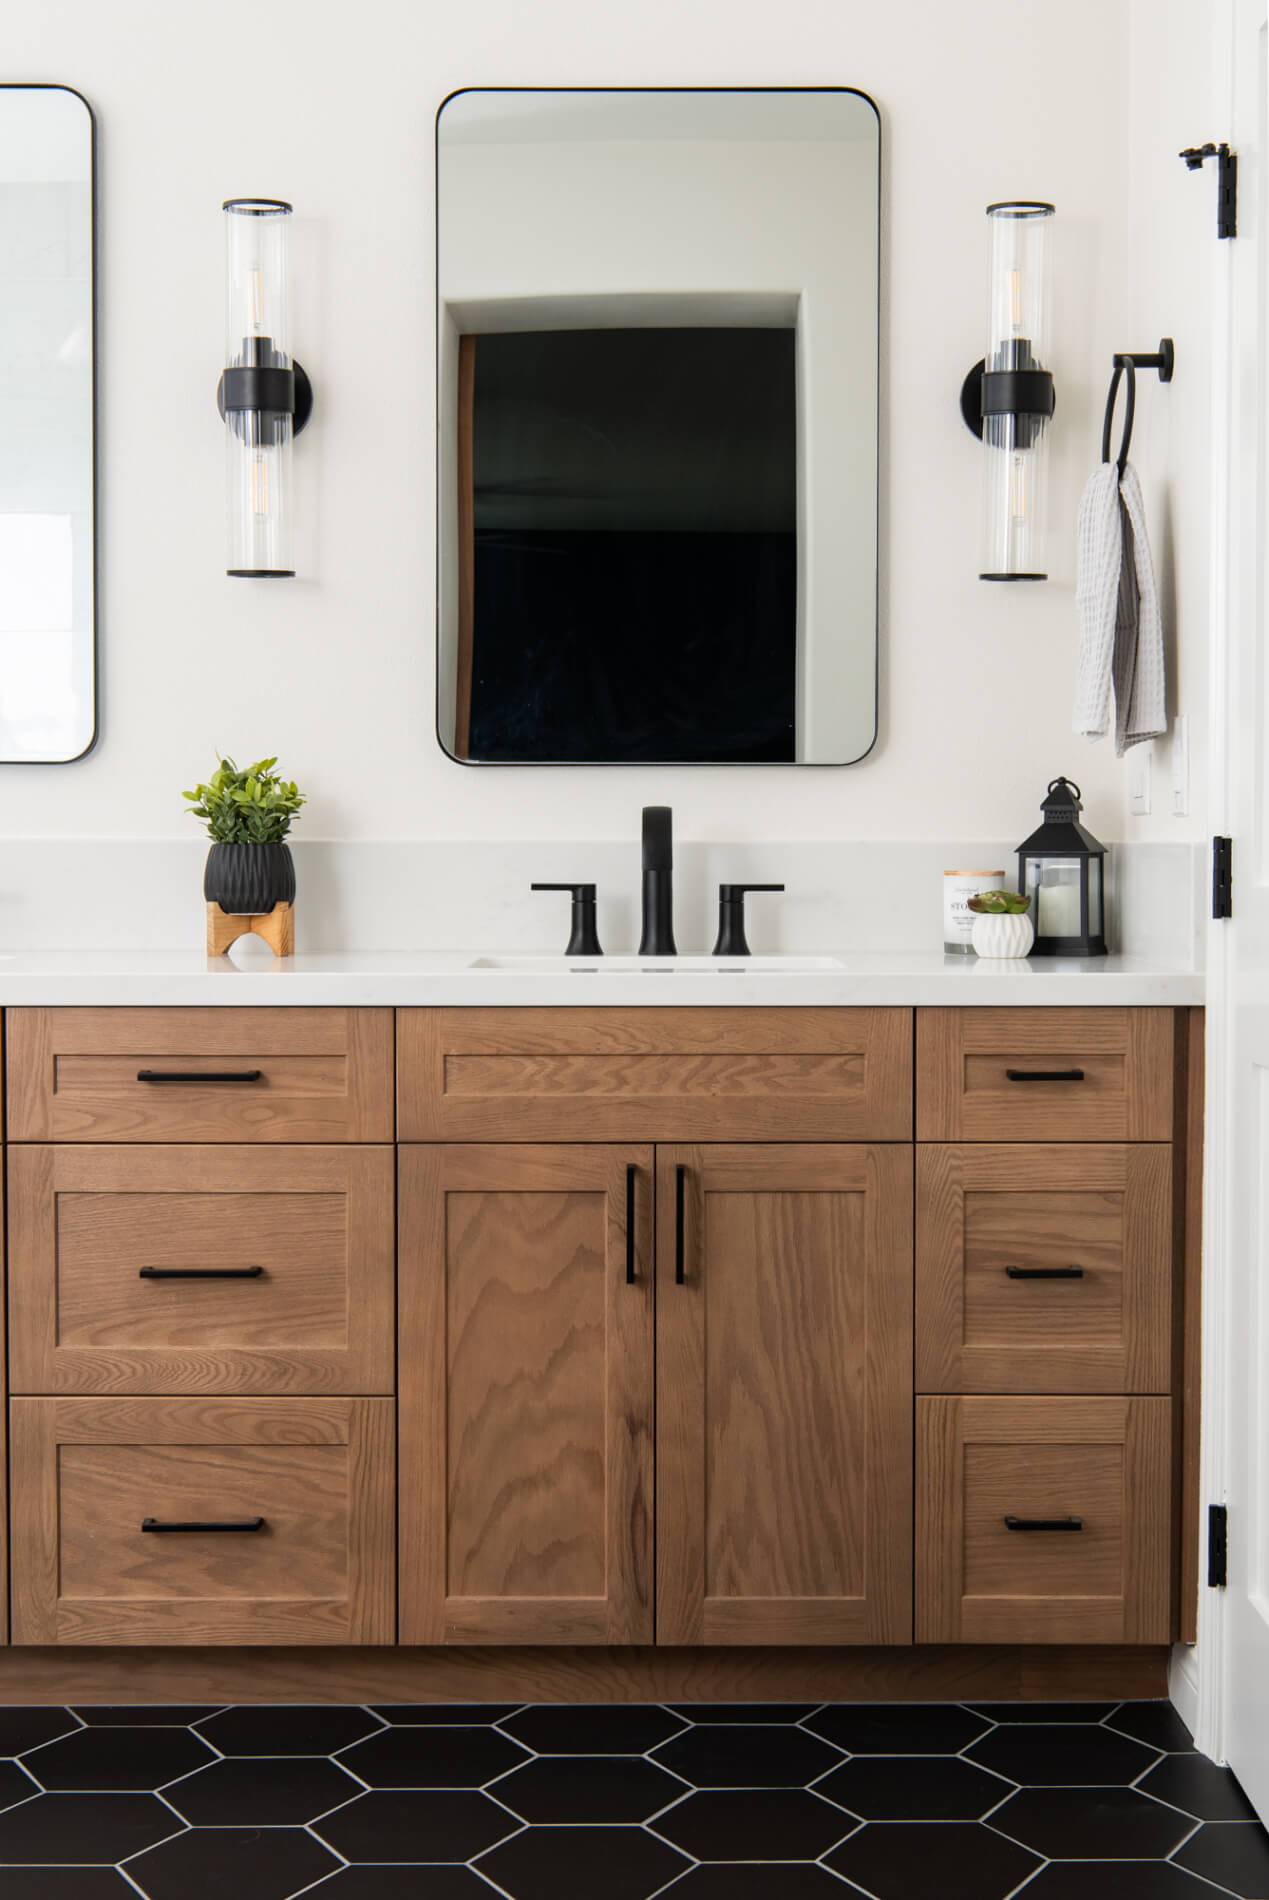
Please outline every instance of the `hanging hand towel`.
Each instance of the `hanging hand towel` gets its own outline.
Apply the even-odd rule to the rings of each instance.
[[[1091,740],[1105,735],[1110,725],[1110,695],[1114,690],[1116,754],[1120,756],[1132,745],[1162,734],[1166,730],[1164,653],[1161,614],[1146,526],[1143,495],[1135,469],[1129,463],[1120,477],[1116,462],[1101,463],[1086,485],[1079,512],[1077,600],[1081,634],[1074,721],[1075,730]]]

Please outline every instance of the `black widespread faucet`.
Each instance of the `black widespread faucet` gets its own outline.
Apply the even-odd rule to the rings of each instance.
[[[673,863],[672,809],[667,806],[647,806],[642,811],[642,933],[638,954],[669,956],[677,955],[673,926],[672,870]]]

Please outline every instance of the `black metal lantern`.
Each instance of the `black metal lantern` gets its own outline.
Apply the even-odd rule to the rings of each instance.
[[[1104,869],[1105,847],[1077,821],[1082,807],[1079,787],[1062,776],[1051,782],[1042,807],[1044,822],[1019,848],[1018,890],[1032,898],[1031,914],[1035,932],[1033,955],[1085,956],[1106,954]]]

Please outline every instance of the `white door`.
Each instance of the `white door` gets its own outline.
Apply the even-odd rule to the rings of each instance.
[[[1269,771],[1269,673],[1266,668],[1267,556],[1269,549],[1269,307],[1266,298],[1266,102],[1269,92],[1269,50],[1265,0],[1235,0],[1231,142],[1238,153],[1238,236],[1226,246],[1229,340],[1227,612],[1221,613],[1219,578],[1214,606],[1226,632],[1223,691],[1213,709],[1213,743],[1219,747],[1224,726],[1224,785],[1217,788],[1215,823],[1233,838],[1233,919],[1212,927],[1213,1031],[1223,1101],[1216,1106],[1218,1142],[1213,1192],[1223,1241],[1215,1271],[1224,1281],[1225,1392],[1208,1390],[1208,1404],[1225,1402],[1224,1452],[1229,1520],[1229,1583],[1218,1615],[1224,1626],[1224,1755],[1262,1816],[1269,1819]]]

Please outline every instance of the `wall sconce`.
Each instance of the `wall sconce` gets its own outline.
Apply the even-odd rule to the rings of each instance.
[[[1041,201],[1013,201],[989,205],[987,211],[992,237],[988,355],[968,374],[961,392],[961,411],[967,425],[984,442],[983,567],[979,578],[996,581],[1045,580],[1043,548],[1047,478],[1047,427],[1055,402],[1052,374],[1042,366],[1047,350],[1048,233],[1056,207]]]
[[[218,407],[227,430],[228,575],[238,577],[294,577],[290,537],[292,436],[302,430],[311,414],[312,394],[308,376],[288,352],[289,222],[294,208],[286,201],[241,197],[225,201],[227,280],[226,365],[218,387]]]

